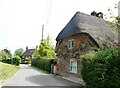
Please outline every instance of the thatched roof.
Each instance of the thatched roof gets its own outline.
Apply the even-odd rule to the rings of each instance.
[[[80,33],[86,33],[92,37],[98,44],[98,45],[103,46],[103,44],[107,44],[108,46],[112,44],[113,44],[113,42],[117,41],[117,33],[114,33],[102,18],[94,17],[96,16],[89,15],[79,12],[77,12],[72,18],[69,22],[58,35],[56,39],[56,41],[57,41],[66,37],[67,37]]]
[[[32,56],[33,52],[34,54],[35,49],[28,49],[21,55],[24,56]]]

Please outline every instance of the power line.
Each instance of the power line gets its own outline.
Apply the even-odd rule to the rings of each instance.
[[[45,22],[44,23],[44,27],[46,30],[48,23],[48,21],[50,16],[52,4],[52,0],[47,0],[46,5],[46,7],[49,7],[45,9],[45,15],[43,15],[47,17],[44,17]],[[49,2],[48,1],[50,1],[50,5]],[[47,11],[48,11],[48,12],[47,13]]]
[[[46,27],[47,27],[48,21],[50,16],[52,4],[52,0],[51,0],[50,5],[48,12],[48,15],[46,23]]]
[[[42,25],[42,36],[41,36],[41,41],[43,41],[43,38],[44,38],[44,29],[46,29],[47,28],[48,20],[49,20],[50,14],[51,13],[51,7],[52,7],[52,0],[51,0],[50,5],[48,4],[48,1],[50,1],[50,0],[47,0],[46,5],[45,5],[44,21],[43,21],[44,23],[43,23],[43,25]],[[48,13],[47,13],[47,10],[48,10]],[[49,8],[47,9],[47,7]],[[46,15],[47,17],[45,17]],[[49,6],[49,7],[48,6]],[[44,22],[45,21],[45,22]]]

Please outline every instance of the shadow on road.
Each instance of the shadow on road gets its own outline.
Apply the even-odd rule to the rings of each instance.
[[[45,75],[36,75],[27,77],[26,80],[39,85],[46,86],[79,86],[81,85],[68,81],[58,77],[54,77],[53,75],[43,74]]]

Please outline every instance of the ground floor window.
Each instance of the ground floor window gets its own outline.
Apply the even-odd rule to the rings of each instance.
[[[70,62],[70,72],[72,73],[76,73],[77,75],[77,61],[75,59],[71,59]]]

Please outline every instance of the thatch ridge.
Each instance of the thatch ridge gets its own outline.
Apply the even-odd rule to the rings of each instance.
[[[109,46],[111,45],[118,40],[117,33],[113,32],[107,24],[104,19],[100,18],[94,16],[79,12],[76,12],[76,13],[68,23],[58,35],[56,39],[56,41],[57,41],[66,37],[67,37],[80,33],[88,33],[100,46],[104,46],[102,45],[105,44]]]

